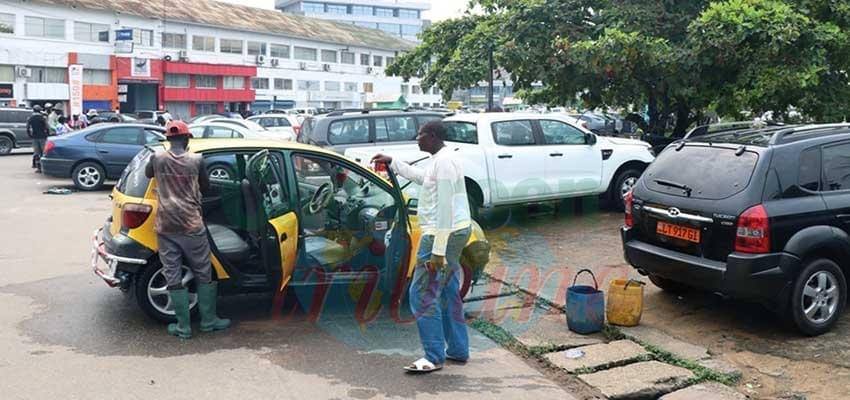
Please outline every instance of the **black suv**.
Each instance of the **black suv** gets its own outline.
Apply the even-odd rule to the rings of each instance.
[[[835,124],[742,129],[700,136],[671,144],[644,173],[626,200],[626,216],[622,236],[626,260],[660,288],[673,291],[693,287],[721,293],[727,296],[760,302],[789,319],[806,335],[819,335],[833,327],[845,305],[847,293],[847,278],[850,274],[850,124]]]
[[[415,143],[418,127],[428,122],[443,119],[444,115],[438,112],[416,111],[395,111],[341,110],[322,115],[307,117],[302,124],[302,131],[297,140],[302,143],[306,143],[328,148],[341,154],[348,148],[387,144]]]
[[[33,111],[29,109],[15,108],[0,108],[0,155],[9,154],[15,147],[23,147],[31,145],[32,139],[28,136],[26,126],[27,122]]]

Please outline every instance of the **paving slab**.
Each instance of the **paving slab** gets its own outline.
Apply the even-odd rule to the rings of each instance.
[[[521,319],[529,319],[528,314],[534,312],[534,299],[528,296],[514,294],[509,296],[494,297],[473,301],[464,304],[464,310],[467,318],[481,318],[499,325],[503,323],[506,318]]]
[[[571,331],[567,328],[564,314],[545,313],[535,320],[531,321],[525,329],[513,331],[508,330],[518,341],[527,347],[550,347],[569,348],[604,343],[604,336],[600,334],[582,335]]]
[[[637,343],[627,340],[614,341],[614,342],[591,345],[576,348],[584,353],[580,358],[568,358],[567,356],[571,351],[569,350],[547,354],[546,358],[556,366],[570,372],[575,372],[580,369],[589,368],[593,369],[622,364],[650,354]]]
[[[725,385],[715,382],[710,382],[696,385],[662,396],[659,400],[746,400],[747,396]]]
[[[470,290],[463,302],[471,302],[493,297],[509,296],[518,292],[518,290],[507,285],[499,281],[494,280],[483,275],[470,289]]]
[[[656,361],[647,361],[585,375],[580,375],[579,379],[601,391],[604,395],[613,400],[622,399],[630,399],[657,398],[662,395],[684,387],[689,379],[693,378],[694,374],[689,370]]]
[[[688,343],[675,338],[657,329],[647,326],[639,325],[634,327],[619,327],[620,331],[628,337],[639,342],[657,347],[683,359],[694,361],[704,360],[711,357],[706,348]]]
[[[714,358],[710,358],[710,359],[698,361],[698,364],[704,367],[715,371],[721,373],[735,377],[736,379],[740,379],[742,376],[742,371],[732,364],[720,359]]]

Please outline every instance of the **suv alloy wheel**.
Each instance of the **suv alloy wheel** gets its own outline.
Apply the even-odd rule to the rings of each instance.
[[[846,303],[847,286],[844,274],[837,264],[831,260],[822,258],[813,260],[806,264],[794,283],[792,294],[790,311],[792,320],[799,330],[805,334],[813,336],[822,334],[830,330],[836,323]]]

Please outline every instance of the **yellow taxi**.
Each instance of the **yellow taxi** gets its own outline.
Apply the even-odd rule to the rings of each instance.
[[[359,285],[358,293],[397,307],[405,297],[408,280],[412,275],[420,236],[415,207],[416,199],[404,193],[392,172],[386,178],[336,153],[312,146],[286,142],[236,139],[192,139],[189,150],[203,155],[210,179],[210,188],[203,196],[203,216],[211,246],[211,261],[221,295],[272,291],[279,300],[287,288],[299,286]],[[139,307],[152,318],[165,322],[175,320],[158,254],[154,222],[157,210],[156,181],[145,176],[145,167],[156,151],[164,151],[162,144],[143,149],[127,167],[111,194],[113,213],[93,235],[91,267],[108,285],[127,292],[134,291]],[[471,283],[481,272],[489,260],[490,247],[480,227],[474,223],[472,235],[462,257],[461,296],[468,294]],[[191,271],[184,267],[184,284],[190,288],[190,307],[194,309],[197,305]]]

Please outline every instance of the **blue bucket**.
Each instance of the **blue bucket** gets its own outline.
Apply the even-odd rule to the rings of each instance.
[[[566,316],[568,329],[579,334],[588,334],[602,331],[605,318],[605,306],[604,293],[598,289],[598,285],[594,275],[589,269],[582,269],[575,275],[573,285],[567,288],[567,293]],[[594,286],[580,285],[575,284],[578,276],[585,272],[589,273],[593,279]]]

